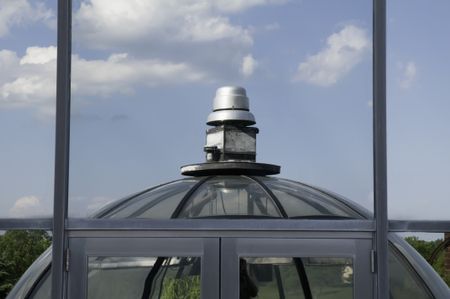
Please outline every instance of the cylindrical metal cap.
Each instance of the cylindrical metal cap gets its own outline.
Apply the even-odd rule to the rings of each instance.
[[[246,94],[246,90],[244,88],[235,86],[227,86],[219,88],[216,92],[216,95],[214,100],[213,109],[214,111],[221,110],[230,110],[228,109],[237,110],[249,110],[249,100]]]
[[[246,90],[244,88],[235,86],[226,86],[218,89],[214,100],[213,111],[208,117],[207,124],[216,126],[227,123],[238,123],[246,126],[256,124],[253,114],[249,110],[249,100],[246,94]]]

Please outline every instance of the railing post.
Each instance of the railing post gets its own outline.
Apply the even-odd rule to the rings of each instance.
[[[374,211],[376,226],[375,240],[376,244],[377,259],[376,263],[377,267],[376,271],[377,299],[385,299],[389,298],[389,280],[388,257],[388,221],[387,198],[387,155],[386,132],[386,0],[373,0],[373,135],[374,157]]]
[[[71,66],[71,0],[58,0],[58,22],[57,45],[57,79],[56,102],[55,168],[54,191],[53,227],[52,272],[52,299],[59,299],[66,298],[66,293],[65,289],[66,277],[64,266],[65,249],[67,248],[67,244],[66,229],[65,225],[68,212],[68,189],[69,167],[70,102],[71,86],[70,80]]]

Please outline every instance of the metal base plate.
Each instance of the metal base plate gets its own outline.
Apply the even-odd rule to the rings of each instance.
[[[233,162],[222,162],[206,163],[186,165],[181,167],[181,175],[194,176],[221,175],[255,175],[259,176],[264,175],[274,175],[280,173],[280,166],[276,165],[260,163],[250,162]]]

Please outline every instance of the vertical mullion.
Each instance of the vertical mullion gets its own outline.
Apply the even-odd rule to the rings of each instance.
[[[56,102],[55,165],[54,192],[53,226],[52,273],[52,299],[60,299],[66,297],[65,288],[66,276],[64,264],[65,250],[67,247],[67,241],[65,225],[68,213],[68,190],[69,168],[70,99],[71,46],[71,0],[58,0],[58,19],[57,42],[57,79]]]
[[[386,0],[373,0],[373,135],[374,157],[374,205],[376,229],[375,237],[377,257],[377,298],[382,299],[389,298],[389,281],[388,258],[388,222],[387,199],[387,153],[386,136]]]

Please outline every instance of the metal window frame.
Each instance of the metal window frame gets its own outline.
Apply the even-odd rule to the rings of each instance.
[[[133,233],[146,232],[191,232],[195,231],[216,233],[228,231],[241,232],[247,231],[256,233],[267,232],[285,234],[296,232],[371,233],[374,237],[376,254],[376,298],[388,298],[389,292],[388,245],[388,232],[441,232],[450,231],[450,221],[388,220],[387,191],[386,107],[386,0],[373,0],[373,148],[374,186],[374,220],[342,220],[338,221],[326,220],[258,220],[256,224],[253,220],[239,220],[231,222],[224,220],[177,220],[95,219],[68,219],[69,155],[70,129],[71,75],[71,34],[72,0],[58,0],[57,67],[55,164],[54,193],[54,210],[52,218],[0,219],[0,230],[9,230],[24,229],[53,231],[52,282],[52,299],[66,298],[67,276],[64,267],[64,257],[70,235],[87,236],[93,233],[109,233],[129,231]]]

